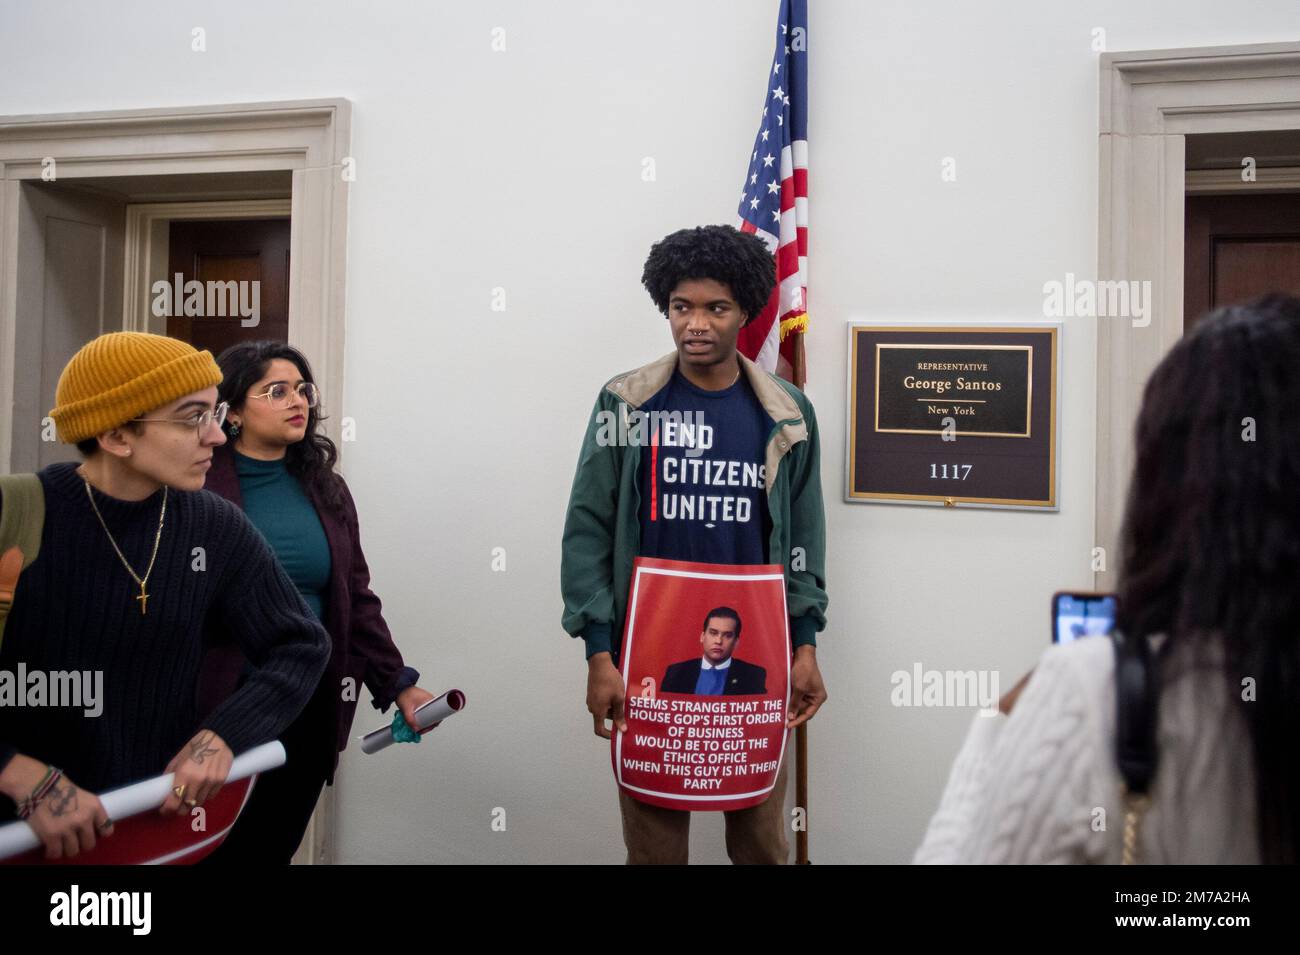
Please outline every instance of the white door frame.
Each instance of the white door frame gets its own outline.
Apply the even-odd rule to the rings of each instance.
[[[1105,570],[1096,571],[1095,585],[1098,590],[1114,590],[1121,558],[1119,536],[1133,461],[1133,430],[1147,378],[1183,332],[1184,203],[1187,190],[1185,137],[1190,134],[1300,129],[1300,41],[1257,45],[1107,53],[1102,56],[1100,81],[1099,280],[1151,281],[1149,324],[1139,328],[1128,318],[1098,318],[1096,484],[1095,541],[1105,555]],[[1277,187],[1276,176],[1260,176],[1261,184]]]
[[[0,117],[0,473],[10,470],[13,418],[19,189],[23,180],[48,180],[50,168],[56,182],[92,177],[289,170],[292,174],[288,341],[309,356],[322,387],[327,432],[340,426],[343,381],[347,214],[351,137],[351,103],[345,98],[296,101]]]

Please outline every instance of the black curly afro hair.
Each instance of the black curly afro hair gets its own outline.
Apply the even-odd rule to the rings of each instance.
[[[729,225],[710,225],[683,229],[669,235],[653,245],[644,266],[642,282],[660,312],[667,315],[671,294],[681,281],[693,279],[710,279],[726,285],[748,321],[758,315],[767,304],[776,281],[775,263],[763,240],[756,235],[743,232]]]

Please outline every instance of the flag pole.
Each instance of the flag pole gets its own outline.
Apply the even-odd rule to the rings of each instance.
[[[808,758],[808,724],[804,723],[796,729],[796,805],[803,809],[802,825],[796,834],[796,865],[810,865],[809,853]],[[804,335],[796,332],[792,345],[793,359],[791,363],[793,383],[802,391],[806,380],[806,365],[804,347]]]
[[[803,390],[806,382],[806,361],[804,345],[804,332],[799,332],[793,333],[794,340],[792,346],[791,366],[792,370],[792,381],[798,389]]]
[[[762,322],[740,341],[749,360],[762,360],[766,371],[777,374],[802,390],[807,379],[803,334],[808,322],[806,313],[807,161],[807,68],[808,0],[779,0],[774,57],[766,81],[759,132],[755,137],[737,214],[741,231],[761,235],[773,258],[776,281],[766,307],[761,311]],[[807,759],[807,727],[805,723],[796,729],[796,800],[802,815],[796,834],[796,864],[808,864]]]

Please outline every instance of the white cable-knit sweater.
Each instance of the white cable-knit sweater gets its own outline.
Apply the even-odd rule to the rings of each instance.
[[[1123,826],[1122,784],[1115,758],[1116,701],[1112,641],[1094,637],[1047,649],[1009,715],[976,716],[953,767],[939,807],[913,860],[917,863],[1119,863],[1121,858]],[[1213,645],[1195,653],[1186,645],[1174,645],[1161,665],[1162,688],[1157,728],[1158,766],[1140,833],[1141,859],[1145,863],[1257,863],[1255,790],[1249,733],[1219,667],[1223,652]]]

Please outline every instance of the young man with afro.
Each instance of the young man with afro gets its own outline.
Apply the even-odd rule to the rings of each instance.
[[[795,386],[767,373],[736,350],[738,331],[766,306],[775,284],[774,260],[761,238],[718,224],[677,231],[652,246],[641,279],[659,311],[666,316],[676,350],[652,363],[609,379],[600,390],[587,427],[568,504],[561,568],[565,631],[584,639],[588,664],[587,704],[597,737],[612,738],[607,719],[624,731],[625,690],[617,658],[635,556],[721,564],[784,564],[793,651],[787,730],[811,719],[828,696],[816,660],[816,633],[825,627],[825,530],[816,417],[809,401]],[[755,807],[725,813],[727,853],[734,863],[786,863],[788,855],[784,806],[787,758],[768,799]],[[628,863],[687,863],[690,813],[645,804],[619,791]],[[658,443],[656,474],[650,474],[651,454],[633,441],[610,441],[602,422],[621,421],[634,411],[676,415],[712,429],[709,448]],[[711,468],[690,465],[701,460],[739,462],[740,479],[722,488],[708,482]]]

